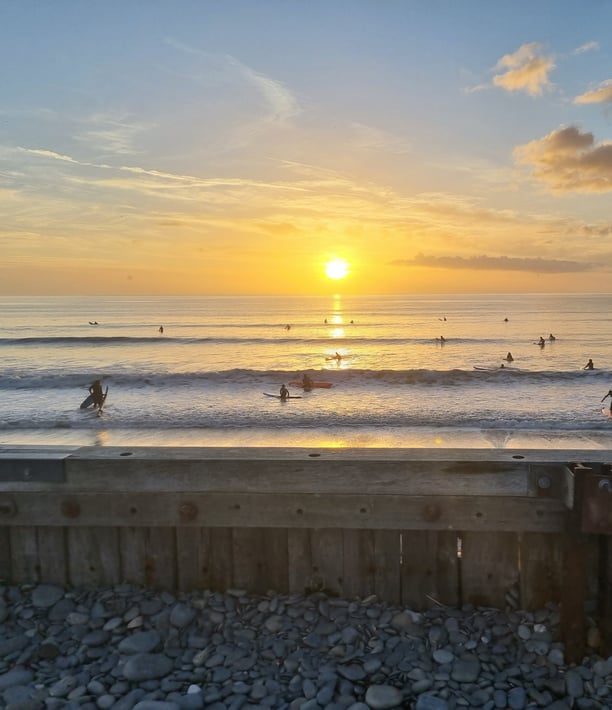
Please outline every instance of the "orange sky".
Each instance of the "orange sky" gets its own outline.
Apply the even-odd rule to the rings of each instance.
[[[275,0],[255,5],[245,0],[191,4],[180,14],[164,2],[152,0],[143,14],[134,6],[111,0],[103,6],[14,3],[0,27],[0,60],[9,67],[0,110],[0,294],[310,294],[609,291],[612,262],[612,132],[609,109],[612,99],[611,4],[594,3],[586,10],[570,2],[508,5],[480,3],[477,17],[464,3],[442,2],[446,12],[434,12],[427,3],[390,3],[382,13],[377,3],[355,0],[349,13],[341,2],[289,4]],[[339,283],[325,277],[325,263],[336,256],[350,263],[350,274]]]

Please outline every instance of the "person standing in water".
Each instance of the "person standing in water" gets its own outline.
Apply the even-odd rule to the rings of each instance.
[[[93,401],[94,407],[101,409],[104,403],[104,393],[102,389],[101,381],[97,378],[88,389],[92,397]]]

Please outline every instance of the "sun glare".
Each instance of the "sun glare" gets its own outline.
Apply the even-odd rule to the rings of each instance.
[[[331,279],[337,280],[345,278],[348,275],[349,271],[348,263],[342,259],[334,259],[326,263],[325,268],[326,276]]]

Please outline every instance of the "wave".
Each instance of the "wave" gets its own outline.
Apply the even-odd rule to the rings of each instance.
[[[230,385],[279,383],[301,378],[302,371],[273,369],[261,370],[236,368],[211,372],[183,372],[179,373],[157,372],[135,373],[74,372],[70,373],[50,369],[31,373],[6,369],[0,379],[0,390],[47,389],[55,390],[87,387],[95,377],[102,379],[106,384],[138,389],[148,387],[171,388],[181,388]],[[337,387],[348,385],[353,387],[361,385],[368,386],[379,384],[383,386],[422,385],[442,386],[485,385],[503,386],[512,382],[562,384],[582,383],[589,381],[609,380],[611,372],[607,370],[573,370],[563,371],[515,369],[507,367],[487,370],[463,369],[442,370],[426,369],[385,370],[351,369],[327,370],[307,370],[313,379],[326,381]]]
[[[317,337],[304,337],[289,335],[270,334],[265,336],[256,337],[248,336],[127,336],[117,335],[105,336],[101,335],[83,336],[38,336],[7,338],[0,338],[0,347],[47,346],[81,345],[94,344],[98,346],[107,345],[153,344],[162,347],[174,344],[208,344],[253,345],[273,343],[278,344],[303,344],[327,347],[332,346],[369,346],[400,346],[428,345],[435,344],[441,347],[450,347],[454,345],[475,345],[482,347],[493,345],[505,350],[510,342],[516,346],[516,340],[493,338],[450,338],[441,343],[437,337],[369,337],[345,335],[331,338],[327,336]]]

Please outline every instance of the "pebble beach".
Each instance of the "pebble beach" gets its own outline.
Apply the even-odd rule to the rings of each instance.
[[[527,708],[612,710],[612,657],[599,656],[597,628],[589,628],[589,651],[580,665],[567,664],[559,637],[559,611],[553,604],[539,612],[511,611],[466,606],[460,609],[437,606],[423,612],[388,605],[374,597],[358,600],[335,599],[324,594],[252,596],[243,590],[170,594],[126,585],[103,589],[73,589],[42,585],[0,586],[0,707],[12,710],[380,710],[395,708],[426,710]]]

